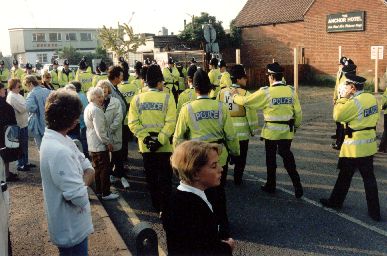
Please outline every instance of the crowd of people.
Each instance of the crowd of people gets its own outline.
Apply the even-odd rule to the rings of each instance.
[[[0,102],[1,120],[1,130],[8,125],[18,125],[20,129],[20,151],[17,167],[17,171],[28,171],[35,166],[28,161],[28,135],[32,136],[40,153],[40,167],[51,241],[58,246],[61,255],[79,254],[87,255],[87,237],[93,230],[86,187],[93,185],[96,194],[103,200],[115,200],[120,196],[110,190],[112,182],[126,189],[131,186],[127,176],[128,142],[135,137],[143,160],[144,168],[153,208],[159,214],[166,231],[169,255],[193,254],[198,255],[231,254],[235,244],[232,238],[227,214],[226,179],[229,165],[234,165],[234,185],[242,185],[250,137],[258,134],[258,109],[263,111],[264,122],[260,136],[265,144],[267,173],[266,183],[261,187],[262,191],[272,194],[276,192],[276,153],[282,157],[284,166],[293,184],[295,198],[301,198],[304,192],[291,146],[297,128],[301,127],[302,115],[301,105],[295,89],[284,82],[284,68],[276,62],[267,65],[266,72],[270,85],[251,93],[245,89],[248,78],[243,66],[239,64],[232,66],[229,73],[223,60],[211,59],[209,74],[199,67],[193,58],[187,68],[177,68],[173,59],[169,57],[167,66],[163,68],[148,61],[135,63],[135,76],[129,76],[129,64],[120,56],[118,65],[108,67],[103,60],[98,66],[98,74],[93,75],[84,58],[79,64],[79,70],[75,73],[69,69],[69,62],[65,59],[63,69],[59,72],[57,60],[53,62],[53,70],[44,72],[40,80],[32,71],[32,66],[27,63],[25,73],[20,71],[16,60],[7,80],[8,92],[6,97],[6,84],[0,83]],[[376,180],[373,171],[373,155],[377,152],[376,127],[382,107],[385,111],[384,118],[386,121],[387,92],[383,95],[381,105],[374,96],[364,91],[365,79],[356,75],[356,66],[352,60],[342,57],[334,95],[334,110],[333,117],[337,125],[336,141],[331,147],[340,150],[338,165],[340,171],[338,179],[330,197],[321,199],[321,205],[332,208],[342,208],[354,172],[358,168],[364,181],[369,214],[376,221],[380,221],[380,210]],[[6,164],[7,181],[18,181],[18,177]],[[386,152],[386,122],[384,132],[379,148],[379,152]],[[173,172],[180,178],[180,184],[175,193],[172,185]],[[4,69],[4,62],[0,61],[0,70]],[[4,139],[0,138],[0,146],[4,147]]]

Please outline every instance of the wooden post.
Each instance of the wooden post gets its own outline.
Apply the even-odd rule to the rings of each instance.
[[[374,89],[374,93],[377,94],[378,92],[378,64],[379,54],[377,50],[377,52],[375,62],[375,76]]]
[[[294,48],[294,87],[297,93],[298,91],[298,82],[299,78],[298,77],[298,49],[296,48]]]
[[[240,64],[241,62],[240,49],[236,49],[236,64]]]

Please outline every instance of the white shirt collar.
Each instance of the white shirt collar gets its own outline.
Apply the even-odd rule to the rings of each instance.
[[[208,200],[204,192],[204,191],[201,190],[186,184],[181,181],[180,180],[180,185],[176,188],[181,191],[188,192],[192,193],[200,197],[208,206],[213,213],[213,209],[211,204]]]

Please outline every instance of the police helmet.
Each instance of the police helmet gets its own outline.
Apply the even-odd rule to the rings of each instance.
[[[102,60],[101,61],[98,66],[98,69],[102,72],[103,72],[107,70],[107,66],[105,62]]]
[[[135,70],[140,70],[142,67],[142,62],[138,61],[136,61],[134,67]]]
[[[190,63],[193,64],[197,63],[197,60],[196,62],[195,57],[192,57]]]
[[[148,66],[152,64],[149,58],[146,58],[144,61],[145,65],[149,65]]]
[[[220,68],[225,67],[226,67],[226,63],[222,58],[219,62],[219,66]]]
[[[146,76],[146,81],[150,87],[154,87],[156,86],[158,82],[160,82],[164,81],[164,80],[161,69],[159,65],[151,64],[148,68]]]
[[[347,58],[348,57],[343,56],[342,56],[339,61],[339,64],[344,66],[345,64],[346,66]]]
[[[122,57],[119,57],[118,61],[121,63],[125,62],[125,61],[124,57],[120,56]]]
[[[364,83],[365,85],[366,78],[358,76],[357,76],[354,74],[345,74],[346,80],[346,84],[353,84],[357,90],[362,90],[364,87]]]
[[[5,65],[5,64],[4,60],[0,60],[0,65]]]
[[[194,75],[197,70],[198,69],[196,65],[192,65],[188,68],[187,75],[188,77],[192,79],[193,79]]]
[[[210,65],[217,67],[218,65],[218,59],[216,58],[212,58],[210,61]]]
[[[351,74],[356,73],[356,70],[357,66],[354,64],[347,64],[349,65],[345,65],[342,69],[342,71],[344,74],[353,73]]]
[[[18,60],[14,59],[13,61],[13,65],[18,65],[18,63],[19,65]]]
[[[350,65],[350,64],[354,65],[356,63],[352,61],[354,60],[348,59],[347,59],[344,64],[346,66]]]
[[[231,69],[230,73],[231,79],[240,79],[244,77],[246,78],[247,76],[245,70],[243,66],[239,64],[236,65],[231,68]]]
[[[32,69],[33,68],[32,64],[28,63],[26,63],[25,68],[28,69]]]
[[[169,57],[168,62],[168,64],[174,64],[174,61],[172,57]]]
[[[69,63],[68,59],[65,59],[64,61],[64,65],[69,65]]]
[[[284,68],[280,66],[281,65],[277,62],[273,62],[275,63],[271,63],[267,65],[267,73],[268,75],[273,74],[280,74],[284,72]]]
[[[53,60],[52,63],[54,65],[59,65],[58,60]]]
[[[81,70],[85,70],[87,67],[85,59],[82,58],[79,64],[79,69]]]
[[[209,91],[212,87],[208,75],[203,69],[199,68],[195,73],[193,77],[193,87],[199,90],[200,91]]]

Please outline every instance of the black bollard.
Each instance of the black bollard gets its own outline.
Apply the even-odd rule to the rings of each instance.
[[[146,256],[150,255],[154,256],[158,256],[158,240],[156,232],[153,230],[149,224],[145,222],[141,222],[134,227],[133,230],[135,234],[137,255],[142,256]]]

